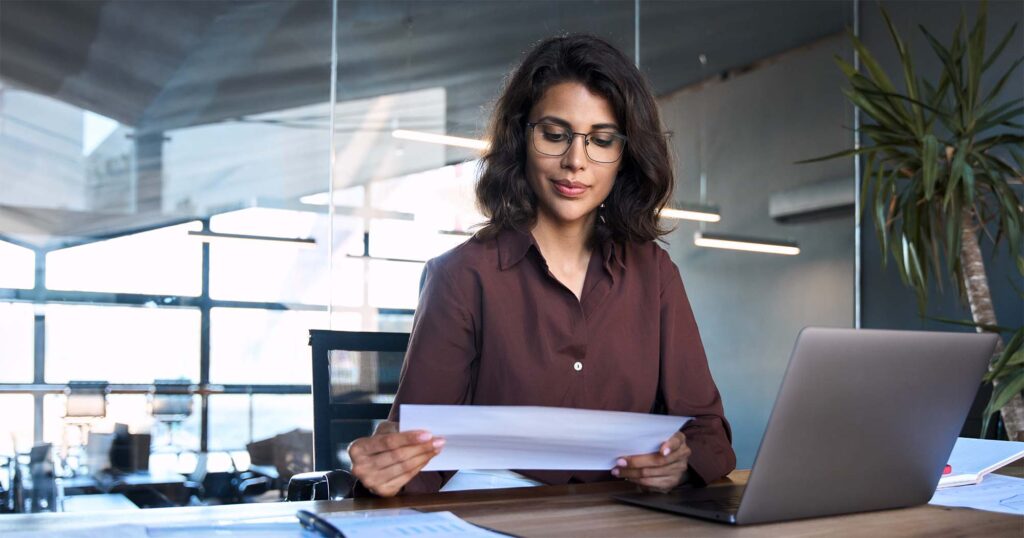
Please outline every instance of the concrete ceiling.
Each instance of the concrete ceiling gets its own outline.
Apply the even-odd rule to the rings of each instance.
[[[163,130],[328,101],[332,6],[328,0],[274,1],[4,0],[0,5],[0,79],[104,115],[135,128]],[[451,128],[465,133],[479,128],[482,110],[495,95],[502,76],[532,42],[559,32],[591,32],[610,39],[629,55],[634,55],[634,1],[628,0],[462,1],[340,1],[338,5],[338,94],[341,101],[430,87],[446,86],[451,97]],[[641,65],[659,95],[842,30],[849,20],[851,3],[837,0],[675,1],[640,1]],[[699,54],[707,56],[707,66],[698,61]]]

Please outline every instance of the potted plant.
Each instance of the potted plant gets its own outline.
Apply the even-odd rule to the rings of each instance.
[[[1016,330],[998,327],[979,241],[1007,242],[1018,271],[1024,276],[1021,242],[1024,235],[1024,206],[1010,183],[1021,181],[1024,164],[1024,126],[1017,122],[1024,111],[1024,98],[1001,99],[1001,92],[1024,58],[1017,59],[991,87],[982,87],[982,76],[993,66],[1016,31],[1016,23],[989,55],[985,53],[987,2],[982,2],[974,26],[966,36],[963,15],[948,46],[944,46],[923,26],[919,27],[943,65],[938,78],[931,82],[915,74],[910,53],[883,7],[882,11],[902,66],[903,89],[897,88],[878,61],[855,35],[849,35],[865,69],[863,74],[839,56],[835,59],[851,85],[842,91],[871,121],[861,127],[865,146],[805,162],[857,155],[864,157],[861,197],[863,209],[872,211],[885,265],[891,254],[903,282],[914,289],[922,316],[927,303],[930,280],[935,279],[941,290],[943,268],[971,310],[973,320],[969,324],[982,331],[1014,333],[1005,344],[1001,341],[986,380],[994,385],[984,422],[983,435],[992,412],[1000,409],[1009,439],[1024,440],[1024,348],[1024,327]]]

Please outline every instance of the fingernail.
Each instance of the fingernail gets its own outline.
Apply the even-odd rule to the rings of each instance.
[[[620,473],[618,467],[616,467],[611,470],[611,474],[614,476],[618,477]]]
[[[421,442],[425,442],[431,439],[432,435],[428,432],[423,432],[418,435],[417,436],[417,441]]]
[[[662,447],[661,454],[664,456],[668,456],[670,452],[670,450],[668,447],[664,447],[663,449]]]
[[[627,461],[623,458],[618,458],[620,459],[616,460],[616,465],[619,467],[623,467],[627,466]]]
[[[446,441],[445,442],[445,439],[438,438],[440,439],[435,439],[432,444],[435,449],[439,449],[439,448],[443,447]]]

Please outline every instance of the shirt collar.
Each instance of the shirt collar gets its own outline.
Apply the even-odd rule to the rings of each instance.
[[[499,268],[504,271],[514,266],[525,257],[531,246],[535,246],[535,240],[529,232],[525,232],[513,229],[504,229],[499,232],[496,238],[498,247],[499,261]]]
[[[504,271],[516,265],[524,258],[531,247],[536,247],[536,241],[529,232],[511,229],[504,229],[496,236],[499,258],[499,268]],[[622,246],[609,239],[602,242],[600,246],[605,269],[610,274],[614,275],[613,266],[618,265],[622,270],[626,269]]]

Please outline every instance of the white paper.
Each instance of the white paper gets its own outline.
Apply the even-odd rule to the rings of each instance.
[[[116,526],[95,526],[73,529],[62,529],[58,531],[16,531],[8,533],[2,533],[5,538],[122,538],[148,538],[146,527],[139,525],[118,525]]]
[[[995,474],[990,474],[979,484],[937,490],[930,502],[933,505],[952,507],[963,507],[1024,516],[1024,479]]]
[[[942,477],[937,487],[942,488],[977,483],[986,474],[1019,459],[1024,456],[1024,442],[1018,442],[963,438],[958,438],[950,456],[948,463],[951,467],[951,474]]]
[[[388,517],[355,518],[333,517],[328,514],[320,514],[348,538],[406,538],[415,537],[419,538],[448,537],[473,538],[490,538],[507,536],[471,524],[459,518],[450,512],[434,512]]]
[[[402,404],[401,409],[400,431],[426,430],[447,440],[441,452],[423,470],[500,469],[547,470],[611,470],[619,457],[653,453],[692,417],[684,417],[621,412],[544,407],[452,405],[420,405]]]
[[[199,523],[152,525],[148,527],[148,538],[294,538],[308,538],[316,536],[303,529],[298,519],[293,514],[263,518],[221,519]],[[422,513],[412,509],[394,509],[364,510],[357,511],[318,514],[336,524],[344,518],[358,519],[375,518],[391,519],[408,515],[418,515]]]

